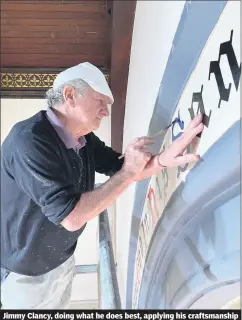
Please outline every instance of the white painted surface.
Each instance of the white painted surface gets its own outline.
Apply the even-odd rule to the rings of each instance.
[[[124,149],[130,141],[136,137],[146,135],[153,111],[161,80],[166,66],[172,43],[183,9],[185,1],[137,1],[132,43],[129,74],[124,129]],[[117,202],[116,212],[117,236],[117,245],[116,249],[118,266],[117,267],[119,285],[122,303],[125,308],[126,285],[129,241],[135,185],[134,183],[121,196]]]
[[[240,282],[236,282],[238,283],[228,284],[228,285],[217,288],[203,296],[195,302],[194,302],[190,308],[191,309],[195,310],[208,309],[226,309],[225,306],[228,309],[240,309]]]
[[[92,310],[98,310],[99,308],[99,301],[97,300],[86,300],[86,299],[83,301],[79,301],[81,300],[75,301],[71,301],[71,302],[68,309],[71,310],[83,310],[87,309]]]
[[[46,108],[46,103],[44,99],[1,99],[1,144],[14,124],[19,121],[23,120]],[[98,241],[97,237],[98,225],[98,219],[96,218],[87,224],[87,226],[82,235],[80,236],[75,254],[76,265],[85,264],[96,264],[98,259]],[[97,274],[92,274],[90,275],[78,275],[74,281],[72,298],[75,300],[97,300]],[[108,145],[110,145],[111,137],[110,133],[111,123],[111,115],[107,118],[104,118],[99,129],[94,133]],[[96,183],[101,183],[107,180],[107,177],[96,173]]]
[[[15,123],[30,117],[42,109],[46,109],[46,105],[45,100],[41,99],[1,99],[1,144]]]
[[[98,298],[98,285],[97,274],[79,274],[75,276],[73,283],[72,293],[71,297],[71,301],[86,300],[97,300]]]
[[[98,219],[96,218],[89,222],[86,227],[83,233],[79,238],[75,254],[76,265],[93,264],[97,264],[98,256]]]
[[[220,109],[218,106],[220,97],[218,87],[214,75],[211,76],[210,81],[208,78],[210,62],[218,60],[220,44],[230,40],[231,29],[233,32],[232,46],[237,60],[239,63],[240,55],[240,2],[230,1],[227,5],[217,24],[207,42],[196,66],[187,83],[173,116],[173,120],[177,117],[179,111],[181,121],[184,121],[184,128],[187,127],[191,119],[188,109],[191,105],[193,92],[201,92],[201,85],[203,85],[202,97],[207,116],[212,111],[208,128],[204,128],[201,139],[197,139],[196,143],[191,147],[191,153],[197,153],[202,157],[207,150],[240,118],[240,86],[236,90],[226,54],[221,57],[220,66],[226,89],[231,82],[231,88],[229,100],[221,102]],[[137,308],[139,290],[147,252],[152,235],[158,221],[162,214],[165,207],[173,193],[181,182],[186,179],[186,176],[195,163],[189,165],[186,171],[177,178],[177,168],[167,169],[169,185],[164,195],[166,177],[161,174],[152,177],[148,189],[142,215],[142,220],[139,232],[141,241],[138,242],[137,248],[135,268],[134,274],[133,307]],[[167,149],[172,142],[172,130],[168,130],[160,150],[162,150],[163,146]],[[179,125],[174,125],[174,135],[176,135],[184,130],[179,129]],[[148,198],[149,189],[155,190],[150,202]],[[197,111],[198,104],[194,103],[195,115]],[[159,194],[157,183],[160,187],[161,195]],[[183,200],[186,201],[186,197],[183,193]]]

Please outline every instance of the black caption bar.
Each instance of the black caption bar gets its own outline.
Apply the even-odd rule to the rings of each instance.
[[[84,320],[89,319],[106,320],[115,320],[113,319],[121,320],[211,320],[215,320],[219,319],[224,320],[241,320],[241,310],[122,310],[118,311],[108,310],[97,310],[93,311],[89,310],[70,310],[72,311],[52,310],[48,311],[42,310],[35,311],[25,310],[0,310],[1,319],[6,320]]]

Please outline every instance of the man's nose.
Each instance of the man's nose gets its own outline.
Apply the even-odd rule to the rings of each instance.
[[[103,111],[105,115],[105,116],[109,116],[109,110],[107,106],[106,105],[103,109]]]

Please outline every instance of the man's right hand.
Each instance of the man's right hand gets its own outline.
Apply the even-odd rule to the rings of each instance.
[[[148,145],[155,143],[154,142],[151,138],[147,137],[139,137],[132,141],[127,147],[125,151],[125,158],[122,170],[131,180],[135,180],[135,179],[143,170],[152,157],[152,155],[149,151],[148,149]]]
[[[131,183],[135,181],[150,160],[152,156],[148,149],[148,145],[152,144],[153,140],[147,137],[141,137],[136,139],[127,146],[125,154],[125,159],[122,168],[107,181],[99,187],[91,191],[85,192],[81,195],[80,199],[73,210],[71,212],[61,223],[63,227],[72,232],[78,230],[87,222],[94,218],[114,202],[117,198]]]

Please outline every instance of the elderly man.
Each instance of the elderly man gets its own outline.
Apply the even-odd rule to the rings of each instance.
[[[113,97],[103,74],[99,69],[88,63],[83,63],[61,72],[56,78],[52,89],[47,92],[48,107],[47,111],[41,111],[30,118],[16,124],[12,129],[2,145],[2,181],[1,258],[2,292],[1,299],[3,308],[50,309],[67,308],[70,297],[74,267],[74,254],[78,237],[82,234],[87,222],[94,218],[115,201],[122,192],[133,182],[149,177],[166,167],[172,167],[199,160],[199,156],[192,154],[183,155],[185,149],[195,136],[203,130],[202,117],[198,116],[191,122],[185,132],[164,152],[154,156],[149,153],[148,146],[153,141],[147,137],[137,138],[127,146],[124,159],[119,159],[120,154],[108,147],[93,133],[99,126],[103,118],[109,114],[108,108],[113,102]],[[110,180],[94,190],[95,171],[110,176]]]

